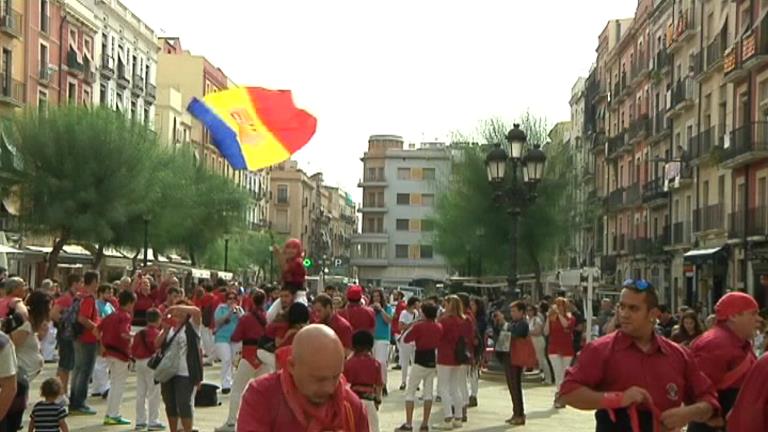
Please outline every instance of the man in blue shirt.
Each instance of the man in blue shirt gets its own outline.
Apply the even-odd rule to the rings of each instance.
[[[234,354],[238,349],[238,345],[231,342],[231,337],[237,326],[239,319],[244,313],[243,309],[239,305],[237,293],[233,291],[228,291],[225,298],[226,302],[219,305],[214,313],[215,329],[214,341],[217,356],[220,360],[222,369],[221,374],[221,386],[223,395],[230,392],[232,384],[232,375]]]
[[[371,298],[371,306],[375,313],[374,347],[373,350],[374,358],[379,361],[381,367],[382,377],[384,385],[382,394],[387,395],[387,370],[391,337],[391,324],[394,308],[386,302],[383,290],[379,288],[373,290]]]

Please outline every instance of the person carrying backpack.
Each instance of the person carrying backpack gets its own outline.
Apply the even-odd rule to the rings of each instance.
[[[63,319],[73,304],[74,300],[81,288],[82,280],[82,276],[78,274],[71,274],[67,276],[67,289],[55,302],[51,312],[51,318],[57,327],[57,340],[59,357],[57,375],[62,385],[62,395],[60,400],[64,405],[68,405],[69,383],[70,374],[74,368],[75,359],[74,348],[74,338],[71,334],[71,326],[69,336],[65,337],[64,330]],[[73,321],[73,316],[69,319]]]
[[[462,366],[468,364],[471,358],[468,352],[470,345],[467,340],[465,316],[461,300],[456,295],[450,295],[445,298],[446,309],[439,322],[443,329],[443,333],[437,348],[437,371],[440,393],[444,414],[444,421],[440,428],[449,429],[462,426],[462,416],[464,409],[464,400],[460,388],[461,384],[466,386],[466,375],[462,376],[466,371]]]
[[[96,304],[95,296],[99,285],[100,277],[97,271],[87,271],[84,276],[84,290],[73,303],[72,309],[77,311],[77,315],[74,321],[69,317],[73,314],[69,313],[64,318],[64,332],[73,333],[77,338],[75,342],[75,359],[70,396],[70,414],[75,415],[95,415],[96,411],[86,404],[88,393],[88,385],[94,369],[96,359],[99,349],[99,343],[94,330],[95,330],[100,320]]]

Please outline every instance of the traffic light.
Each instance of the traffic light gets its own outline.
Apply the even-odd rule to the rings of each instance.
[[[312,268],[314,263],[313,262],[311,258],[305,258],[303,261],[303,265],[305,268],[306,269],[310,269]]]

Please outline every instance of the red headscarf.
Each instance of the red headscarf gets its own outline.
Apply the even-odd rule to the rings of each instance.
[[[285,283],[292,283],[303,286],[306,276],[306,270],[303,265],[304,253],[303,247],[301,241],[297,239],[290,239],[285,242],[285,247],[295,247],[298,251],[297,255],[292,258],[286,258],[286,262],[282,274],[282,281]]]
[[[310,432],[337,431],[353,431],[355,423],[351,405],[345,400],[344,391],[347,384],[342,375],[333,395],[324,405],[318,406],[311,403],[300,393],[291,374],[287,369],[279,371],[284,398],[292,412],[305,431]]]

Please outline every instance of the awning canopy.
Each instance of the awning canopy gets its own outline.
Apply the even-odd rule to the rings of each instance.
[[[22,251],[6,245],[0,245],[0,253],[20,254],[24,252]]]
[[[694,249],[689,251],[684,254],[684,260],[697,264],[701,264],[707,261],[713,260],[716,258],[727,258],[728,252],[726,246],[719,246],[710,248]]]

